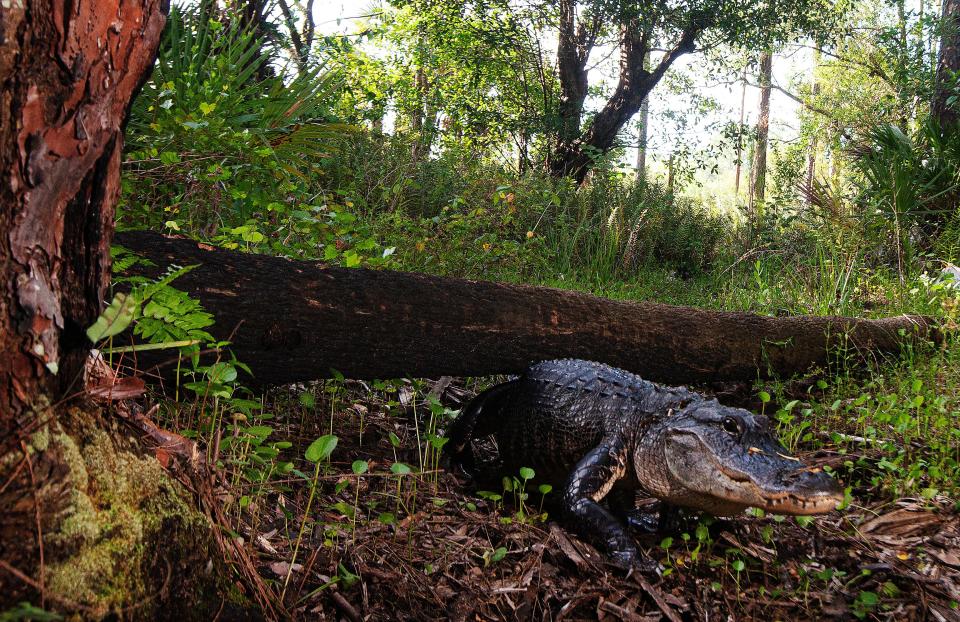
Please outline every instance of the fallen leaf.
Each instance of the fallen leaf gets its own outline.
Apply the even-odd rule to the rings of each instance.
[[[291,569],[291,565],[285,561],[280,561],[278,562],[274,562],[269,565],[270,570],[279,577],[286,577]],[[303,569],[302,564],[292,564],[292,572],[298,572]]]

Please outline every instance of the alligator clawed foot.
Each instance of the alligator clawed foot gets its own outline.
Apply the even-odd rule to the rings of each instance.
[[[641,534],[663,534],[678,533],[684,531],[687,526],[687,516],[677,507],[661,503],[655,505],[652,509],[648,507],[632,509],[623,514],[623,519],[629,528]]]
[[[630,529],[643,534],[655,534],[660,532],[660,515],[656,512],[645,511],[638,509],[627,513],[625,517],[625,522]]]
[[[634,573],[638,573],[645,576],[653,578],[657,578],[662,575],[664,568],[662,564],[652,559],[642,555],[635,549],[622,549],[610,553],[609,557],[612,565],[625,572],[629,576]]]

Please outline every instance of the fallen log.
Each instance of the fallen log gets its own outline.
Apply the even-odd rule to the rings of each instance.
[[[674,384],[753,379],[773,375],[788,376],[824,363],[837,348],[858,359],[899,351],[906,342],[939,338],[930,319],[918,316],[865,319],[842,317],[770,317],[749,313],[723,312],[651,303],[614,301],[581,293],[550,288],[475,281],[409,273],[333,267],[326,264],[235,252],[151,232],[118,233],[115,242],[153,261],[158,268],[136,268],[141,274],[154,275],[170,264],[200,265],[173,284],[199,299],[218,321],[211,331],[218,339],[231,339],[233,353],[253,370],[253,384],[272,385],[330,377],[335,369],[348,378],[470,376],[518,373],[532,361],[564,357],[592,359],[626,369],[652,380]],[[156,354],[142,353],[139,361],[157,361]]]

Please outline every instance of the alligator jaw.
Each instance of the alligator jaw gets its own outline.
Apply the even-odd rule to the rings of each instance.
[[[814,515],[827,513],[835,509],[844,500],[844,496],[835,480],[829,480],[830,487],[806,491],[796,490],[776,491],[758,484],[754,479],[743,473],[729,468],[722,464],[711,454],[711,459],[715,467],[731,479],[750,489],[749,497],[762,500],[762,503],[749,504],[774,514],[799,515]],[[805,472],[827,478],[820,470],[801,467],[795,472]],[[791,456],[785,457],[786,460],[797,461]]]
[[[781,496],[773,497],[766,495],[766,503],[760,508],[768,512],[776,514],[801,515],[813,515],[826,513],[835,509],[843,500],[843,493],[826,493],[814,496],[802,496],[789,493]]]
[[[767,484],[741,470],[723,463],[703,442],[696,433],[680,433],[672,439],[679,451],[676,464],[672,452],[668,451],[666,458],[671,474],[681,486],[690,485],[683,496],[687,502],[704,496],[703,503],[692,503],[714,512],[718,509],[724,514],[734,514],[747,507],[757,507],[771,513],[793,515],[811,515],[829,513],[843,501],[843,493],[838,483],[819,469],[801,466],[793,456],[782,456],[782,482],[771,481]],[[695,465],[690,459],[697,456]]]

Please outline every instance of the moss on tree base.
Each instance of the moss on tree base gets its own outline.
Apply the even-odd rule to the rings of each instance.
[[[232,618],[257,617],[235,584],[219,552],[209,520],[195,506],[192,495],[160,466],[129,429],[107,413],[71,408],[42,424],[22,445],[0,458],[0,482],[12,482],[0,495],[0,504],[14,510],[0,518],[0,559],[35,581],[33,586],[0,569],[0,612],[24,600],[40,605],[39,585],[43,583],[47,609],[72,613],[88,619],[111,617],[146,619],[208,619],[220,612]],[[42,575],[37,537],[37,502],[44,545]],[[30,458],[26,461],[21,447],[26,447]]]

